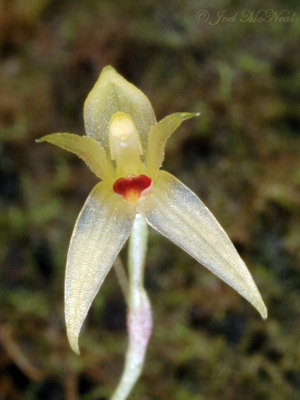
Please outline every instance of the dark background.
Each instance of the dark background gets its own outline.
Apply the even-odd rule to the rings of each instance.
[[[0,319],[0,399],[20,400],[101,400],[108,399],[120,377],[126,345],[125,306],[114,272],[110,273],[92,307],[81,335],[81,358],[73,354],[66,339],[63,311],[63,285],[66,254],[75,219],[96,179],[78,158],[51,145],[34,143],[34,139],[53,132],[83,133],[82,104],[104,65],[110,64],[147,94],[159,119],[175,111],[201,111],[201,117],[185,123],[169,141],[164,168],[176,175],[201,197],[227,231],[251,271],[269,310],[269,318],[264,323],[256,311],[234,291],[167,240],[151,230],[146,272],[146,286],[153,304],[155,326],[143,374],[130,399],[147,399],[201,400],[300,399],[300,349],[299,196],[300,176],[299,153],[299,58],[300,10],[298,1],[265,1],[262,7],[297,15],[292,22],[225,22],[212,25],[196,20],[197,10],[209,8],[211,21],[215,23],[218,10],[225,9],[228,17],[249,8],[254,11],[261,10],[261,1],[109,1],[2,0],[0,12]]]

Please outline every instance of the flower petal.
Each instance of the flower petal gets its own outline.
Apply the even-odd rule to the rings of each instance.
[[[98,80],[89,94],[84,105],[84,117],[86,132],[87,136],[95,137],[104,147],[108,147],[108,132],[110,119],[114,113],[120,111],[129,114],[132,118],[137,128],[144,149],[150,128],[156,121],[155,115],[150,102],[144,93],[124,78],[111,66],[106,66],[102,71]]]
[[[97,141],[93,138],[89,138],[85,136],[81,136],[73,134],[65,133],[55,133],[44,136],[36,141],[39,142],[43,142],[45,141],[56,145],[62,148],[75,154],[83,160],[88,166],[95,175],[101,179],[113,179],[113,167],[108,159],[104,150]]]
[[[181,113],[175,113],[168,116],[163,119],[154,125],[152,127],[149,133],[148,143],[147,146],[146,163],[149,174],[154,180],[156,176],[158,171],[162,164],[164,157],[165,146],[167,140],[170,136],[180,125],[184,121],[193,117],[201,115],[198,113],[191,113],[183,112]]]
[[[251,303],[259,312],[264,319],[267,317],[267,311],[260,294],[246,266],[238,254],[228,236],[211,213],[195,194],[173,176],[165,171],[160,171],[151,193],[139,203],[138,210],[152,227],[175,243],[206,267],[231,286]]]
[[[129,236],[135,217],[135,209],[126,203],[101,182],[94,187],[81,211],[79,215],[72,235],[67,258],[66,274],[65,279],[65,313],[67,332],[70,344],[73,350],[79,355],[78,338],[81,327],[93,300],[120,250]]]

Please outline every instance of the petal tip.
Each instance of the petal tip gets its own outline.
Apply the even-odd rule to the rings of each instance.
[[[53,135],[57,135],[55,134],[48,134],[40,138],[36,139],[35,140],[36,143],[48,142],[51,143],[51,140],[49,140]]]
[[[105,71],[112,71],[116,72],[115,68],[113,66],[109,65],[108,65],[104,67],[103,67],[102,71],[104,72]]]
[[[261,316],[263,320],[266,320],[268,316],[268,312],[266,307],[264,304],[263,306],[260,311],[259,310]]]
[[[259,313],[262,319],[265,320],[266,320],[268,316],[268,312],[266,307],[262,299],[260,298],[258,302],[257,301],[252,303],[252,304],[256,309]]]
[[[190,119],[194,117],[196,117],[200,116],[201,113],[199,112],[195,112],[191,113],[189,112],[185,112],[187,113],[182,113],[182,120],[184,121]]]
[[[78,355],[80,355],[80,351],[78,343],[78,335],[70,332],[68,332],[68,338],[71,349]]]
[[[103,79],[105,75],[107,77],[104,79],[108,79],[108,81],[110,81],[110,77],[113,77],[115,75],[120,76],[120,75],[113,66],[109,65],[108,65],[104,67],[103,68],[100,75],[101,79]]]

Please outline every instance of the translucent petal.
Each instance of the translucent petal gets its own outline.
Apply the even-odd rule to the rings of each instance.
[[[228,236],[211,213],[195,194],[173,176],[165,171],[159,171],[157,179],[149,196],[139,202],[138,210],[152,227],[175,243],[206,267],[231,286],[251,303],[259,312],[263,318],[267,318],[267,311],[260,294],[246,266],[238,254]]]
[[[165,147],[167,140],[170,136],[180,125],[183,121],[199,115],[199,113],[189,113],[186,112],[182,113],[175,113],[168,116],[163,119],[154,125],[152,127],[149,133],[148,143],[147,146],[146,163],[149,175],[154,179],[155,179],[157,173],[163,162],[164,156]]]
[[[67,258],[66,274],[65,279],[65,313],[67,332],[70,344],[73,350],[79,354],[78,339],[79,333],[82,325],[93,300],[120,250],[129,236],[135,217],[135,211],[134,207],[130,206],[125,202],[108,187],[101,182],[95,186],[88,198],[79,215],[72,235]]]
[[[45,141],[56,145],[62,148],[75,154],[83,160],[89,167],[94,174],[101,179],[113,179],[113,168],[105,153],[104,149],[100,145],[95,139],[68,133],[55,133],[44,136],[36,142],[43,142]]]
[[[150,102],[144,93],[116,72],[113,67],[107,65],[102,71],[98,80],[86,99],[84,106],[84,117],[86,132],[87,136],[95,137],[104,147],[108,147],[108,133],[110,118],[115,112],[120,111],[127,113],[132,117],[141,139],[142,145],[145,148],[150,127],[156,122],[155,115]]]

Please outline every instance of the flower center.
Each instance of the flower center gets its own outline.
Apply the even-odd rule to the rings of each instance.
[[[143,152],[139,136],[134,122],[130,116],[123,112],[117,112],[111,116],[109,127],[109,142],[111,159],[116,161],[116,177],[122,177],[127,176],[130,174],[137,176],[145,172],[145,169],[141,161],[141,156]]]
[[[138,155],[142,154],[142,149],[139,137],[134,123],[132,119],[128,114],[121,112],[116,112],[111,118],[110,122],[109,131],[109,140],[110,146],[111,156],[113,160],[117,160],[122,154],[130,149],[131,152],[134,152]]]
[[[116,180],[113,186],[114,192],[120,195],[130,204],[134,204],[142,198],[146,196],[151,190],[152,186],[152,179],[145,175],[140,175],[136,177],[130,174],[127,178],[120,178]]]

